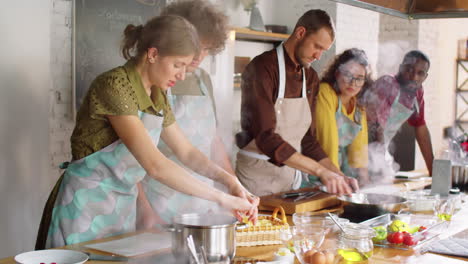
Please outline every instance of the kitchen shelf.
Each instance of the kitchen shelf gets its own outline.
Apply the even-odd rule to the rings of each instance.
[[[455,96],[455,125],[464,133],[466,132],[465,128],[466,128],[468,124],[466,115],[468,114],[468,99],[466,93],[468,90],[468,59],[460,59],[460,58],[456,60],[456,80],[455,85],[456,83]],[[463,103],[464,109],[460,109],[461,111],[459,114],[458,102],[460,98]]]
[[[246,28],[239,28],[237,27],[232,29],[235,31],[235,39],[238,40],[250,41],[259,42],[274,43],[278,43],[284,41],[290,36],[287,34],[274,33],[268,32],[256,31]]]

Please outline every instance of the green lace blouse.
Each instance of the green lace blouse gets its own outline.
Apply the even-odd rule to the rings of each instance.
[[[71,147],[73,160],[77,160],[85,157],[104,148],[119,139],[106,116],[109,115],[131,115],[138,116],[138,111],[140,111],[160,116],[164,116],[163,127],[167,127],[175,122],[175,118],[172,112],[165,92],[160,89],[153,89],[151,98],[146,92],[143,86],[140,76],[136,70],[134,61],[129,61],[125,65],[113,69],[98,76],[92,83],[77,114],[76,124],[71,139]]]

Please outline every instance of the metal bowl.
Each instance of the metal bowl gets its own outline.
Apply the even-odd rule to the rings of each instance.
[[[343,204],[344,213],[341,217],[347,218],[353,222],[359,222],[378,216],[388,213],[396,213],[406,206],[406,199],[402,197],[394,195],[381,194],[369,193],[354,193],[348,196],[343,195],[338,197],[338,198]]]

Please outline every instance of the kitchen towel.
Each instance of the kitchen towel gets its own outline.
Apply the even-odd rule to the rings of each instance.
[[[454,256],[467,257],[468,259],[468,239],[454,238],[451,238],[447,239],[441,240],[431,243],[426,250],[431,252],[448,255]]]

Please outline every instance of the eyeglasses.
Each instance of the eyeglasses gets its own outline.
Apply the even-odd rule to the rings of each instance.
[[[365,84],[366,80],[365,78],[361,77],[355,77],[349,72],[342,72],[342,75],[345,82],[351,84],[353,83],[353,80],[356,86],[363,86]]]

